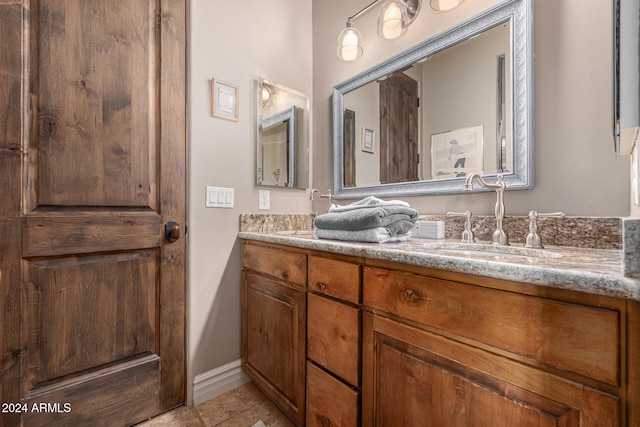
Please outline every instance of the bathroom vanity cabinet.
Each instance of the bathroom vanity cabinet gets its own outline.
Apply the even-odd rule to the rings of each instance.
[[[639,310],[637,301],[432,269],[396,262],[354,257],[248,240],[244,244],[243,297],[243,366],[248,375],[299,425],[320,426],[430,425],[499,426],[627,426],[640,425],[640,347]]]

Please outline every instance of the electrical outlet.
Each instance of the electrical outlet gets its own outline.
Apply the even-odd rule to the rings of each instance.
[[[270,191],[268,190],[259,190],[259,210],[269,210],[270,208]]]

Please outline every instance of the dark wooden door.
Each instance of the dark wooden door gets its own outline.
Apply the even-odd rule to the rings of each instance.
[[[344,180],[343,184],[345,188],[356,186],[356,161],[355,118],[355,112],[345,108],[344,115],[344,131],[343,136]]]
[[[397,72],[380,82],[380,177],[381,183],[389,183],[413,181],[418,180],[418,91],[417,82],[401,72]]]
[[[3,58],[0,75],[0,120],[8,130],[0,136],[0,160],[2,192],[0,232],[6,233],[0,251],[3,314],[0,323],[2,374],[1,401],[23,403],[22,415],[2,414],[0,425],[130,425],[185,402],[185,336],[186,176],[185,39],[186,0],[0,0],[1,38],[8,41],[0,49]],[[174,243],[165,238],[166,224],[175,220]]]

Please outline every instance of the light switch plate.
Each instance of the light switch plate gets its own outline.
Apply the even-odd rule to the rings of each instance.
[[[269,210],[270,208],[270,191],[268,190],[259,190],[259,210]]]
[[[228,188],[207,186],[206,188],[205,203],[205,207],[210,208],[234,208],[234,188]]]

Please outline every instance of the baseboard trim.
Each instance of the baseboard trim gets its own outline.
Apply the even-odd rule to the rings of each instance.
[[[241,360],[237,360],[212,370],[196,376],[194,380],[193,405],[196,406],[235,388],[240,386],[250,381],[250,378],[241,370]]]

